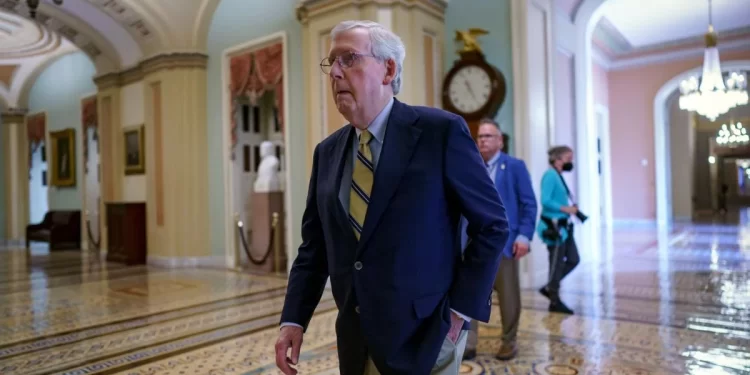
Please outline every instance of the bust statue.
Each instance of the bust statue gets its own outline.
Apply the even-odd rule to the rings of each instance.
[[[254,184],[254,191],[260,193],[281,191],[280,181],[278,175],[279,159],[274,155],[275,148],[273,143],[269,141],[265,141],[261,143],[260,148],[261,161],[258,168],[256,180]]]

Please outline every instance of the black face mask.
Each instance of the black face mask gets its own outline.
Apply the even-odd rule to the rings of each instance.
[[[571,162],[567,162],[563,164],[562,169],[564,171],[568,172],[573,170],[573,163]]]

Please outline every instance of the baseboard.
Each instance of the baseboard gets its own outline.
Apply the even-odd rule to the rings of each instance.
[[[174,257],[152,256],[148,256],[146,264],[164,268],[195,268],[199,267],[214,268],[226,268],[226,260],[224,256],[191,257]]]

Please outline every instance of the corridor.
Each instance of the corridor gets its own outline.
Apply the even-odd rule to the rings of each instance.
[[[6,244],[0,251],[0,374],[162,374],[276,374],[273,351],[286,283],[282,278],[208,269],[160,269],[148,266],[131,267],[99,261],[95,255],[35,249],[28,259],[24,250]],[[612,259],[600,265],[584,264],[565,281],[563,299],[578,313],[574,317],[547,313],[547,301],[532,288],[523,291],[523,309],[519,338],[519,357],[505,364],[492,357],[499,347],[499,314],[495,306],[490,324],[480,326],[479,357],[463,363],[462,374],[738,374],[750,372],[750,233],[745,226],[684,225],[659,238],[654,230],[641,229],[617,230],[612,235]],[[334,325],[336,310],[330,294],[325,294],[304,340],[300,374],[338,374]]]

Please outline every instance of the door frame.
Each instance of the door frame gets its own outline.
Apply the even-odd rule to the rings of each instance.
[[[604,190],[601,195],[604,199],[600,203],[604,209],[600,224],[604,227],[612,227],[613,223],[612,201],[611,168],[610,128],[609,111],[608,107],[600,104],[595,104],[595,116],[599,143],[600,173],[599,178],[600,184],[599,188]],[[598,121],[600,115],[604,122],[600,124]]]

